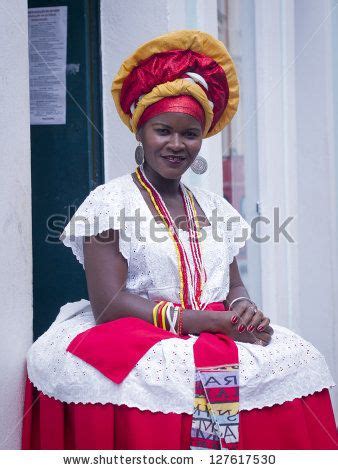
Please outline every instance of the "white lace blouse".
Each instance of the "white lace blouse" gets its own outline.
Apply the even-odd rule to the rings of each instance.
[[[161,341],[153,346],[141,359],[121,384],[116,384],[88,364],[66,351],[68,345],[76,335],[96,325],[89,300],[82,300],[64,305],[54,323],[30,348],[27,358],[28,375],[33,384],[46,395],[68,403],[106,403],[123,404],[144,410],[193,414],[194,366],[193,345],[198,337],[191,335],[187,341],[176,338]],[[83,237],[100,233],[110,228],[119,230],[119,249],[128,264],[127,290],[149,299],[157,300],[164,299],[179,303],[179,281],[176,255],[172,241],[161,228],[161,224],[154,224],[153,216],[139,189],[129,174],[112,180],[92,191],[79,208],[61,236],[64,244],[71,247],[79,262],[83,264]],[[311,344],[287,329],[276,325],[272,325],[275,331],[270,344],[265,347],[237,342],[240,366],[240,409],[250,409],[279,404],[333,386],[333,381],[323,356]],[[208,303],[225,300],[229,290],[229,266],[250,235],[250,226],[225,199],[209,191],[189,186],[211,225],[203,228],[204,238],[201,242],[202,257],[207,276],[207,282],[203,290],[202,301]],[[191,260],[188,232],[180,230],[179,235]],[[141,220],[135,223],[135,216]],[[155,237],[163,237],[159,242]]]
[[[179,303],[179,278],[175,248],[163,224],[154,222],[153,216],[139,189],[134,182],[131,175],[127,174],[98,187],[87,197],[65,229],[61,237],[65,245],[71,247],[79,262],[83,264],[83,236],[96,234],[111,228],[119,230],[119,249],[128,263],[128,274],[126,290],[152,300],[162,298]],[[202,258],[207,274],[207,282],[203,290],[202,301],[208,303],[224,300],[229,290],[229,265],[251,234],[250,226],[232,206],[223,198],[209,191],[192,186],[190,188],[211,225],[202,228],[203,237],[201,243]],[[179,229],[179,235],[191,260],[188,232]]]

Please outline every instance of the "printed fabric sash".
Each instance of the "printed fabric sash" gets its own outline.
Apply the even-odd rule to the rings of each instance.
[[[192,450],[203,449],[237,449],[239,438],[239,368],[238,364],[231,364],[214,368],[196,368],[194,409],[191,433],[191,442],[190,447]]]

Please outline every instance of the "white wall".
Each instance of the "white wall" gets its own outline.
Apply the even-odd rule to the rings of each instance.
[[[29,80],[27,10],[26,2],[19,0],[0,0],[0,131],[1,153],[0,192],[0,265],[1,331],[0,356],[0,449],[10,449],[21,448],[21,421],[23,408],[25,354],[32,341],[32,272],[31,207],[30,139],[29,128]]]
[[[333,376],[337,380],[337,272],[336,254],[337,246],[336,207],[336,185],[334,167],[335,156],[332,130],[335,116],[333,115],[332,56],[330,8],[331,2],[327,0],[319,3],[315,0],[257,0],[255,4],[256,18],[256,60],[259,184],[263,215],[273,221],[273,207],[280,207],[281,220],[289,216],[295,217],[288,229],[296,243],[289,243],[283,240],[279,243],[269,242],[261,245],[262,285],[263,309],[276,322],[292,329],[314,344],[325,356]],[[331,394],[337,412],[337,390],[332,390]]]
[[[269,241],[260,244],[261,250],[262,305],[266,313],[273,321],[294,329],[298,329],[299,306],[298,302],[299,296],[298,256],[297,243],[298,205],[296,135],[295,80],[295,69],[287,66],[293,63],[295,54],[293,38],[294,28],[293,1],[263,0],[255,2],[256,81],[256,105],[259,185],[259,197],[262,215],[270,221],[269,225],[260,224],[262,237],[266,235],[270,237]],[[274,235],[275,212],[276,208],[279,212],[279,219],[283,221],[290,216],[295,217],[286,229],[296,243],[289,242],[282,236],[278,242]]]
[[[295,18],[297,25],[295,39],[296,65],[296,94],[298,142],[297,146],[299,203],[299,230],[298,234],[299,252],[299,274],[300,306],[302,314],[301,329],[305,337],[315,344],[325,356],[336,381],[338,380],[338,346],[337,342],[338,334],[337,311],[338,307],[337,256],[336,196],[338,183],[335,174],[334,121],[338,119],[333,110],[332,58],[336,55],[336,46],[332,44],[332,5],[330,0],[326,0],[319,3],[315,0],[296,0],[295,5]],[[336,388],[333,397],[338,417],[338,392]]]

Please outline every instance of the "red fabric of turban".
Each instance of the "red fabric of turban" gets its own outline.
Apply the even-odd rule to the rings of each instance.
[[[144,60],[136,67],[129,74],[124,81],[121,91],[120,99],[121,107],[125,113],[131,115],[130,108],[132,104],[136,104],[140,96],[149,93],[156,85],[181,78],[185,77],[187,72],[193,72],[202,76],[208,85],[208,90],[201,86],[205,92],[209,100],[213,102],[214,106],[213,110],[214,116],[210,130],[220,118],[227,105],[229,97],[229,88],[225,72],[219,64],[211,58],[191,50],[171,50],[166,52],[157,53]]]
[[[204,115],[204,111],[202,107],[196,99],[191,96],[187,95],[178,95],[180,96],[167,97],[163,98],[157,102],[148,107],[144,112],[141,117],[138,123],[138,129],[146,122],[150,119],[160,114],[168,112],[177,112],[184,113],[190,115],[196,119],[201,125],[202,130],[204,129],[205,121]]]

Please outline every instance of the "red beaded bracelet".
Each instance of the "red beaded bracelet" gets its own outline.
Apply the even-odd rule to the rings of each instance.
[[[162,328],[162,329],[166,329],[166,325],[163,325],[163,319],[162,314],[163,308],[165,308],[168,302],[163,302],[158,309],[157,314],[157,320],[158,326]]]
[[[183,328],[183,310],[181,307],[179,310],[178,324],[177,331],[178,336],[182,336]]]

